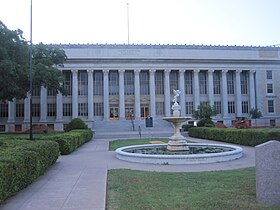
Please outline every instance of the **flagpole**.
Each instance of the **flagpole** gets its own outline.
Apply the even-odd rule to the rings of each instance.
[[[128,39],[128,46],[129,44],[129,3],[127,3],[127,31],[128,35],[127,33],[128,37],[127,36]]]
[[[32,81],[33,83],[32,78],[33,80],[32,75],[32,50],[33,46],[32,39],[32,0],[31,0],[30,5],[30,47],[29,64],[29,68],[30,66],[29,72],[30,88],[29,95],[30,93],[30,118],[29,139],[32,140],[33,140],[33,136],[32,123],[32,114],[33,116],[32,111]]]

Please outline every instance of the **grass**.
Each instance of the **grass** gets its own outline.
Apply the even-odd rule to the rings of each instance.
[[[143,138],[139,139],[133,139],[123,140],[119,140],[111,141],[109,144],[109,150],[112,151],[113,151],[120,147],[135,145],[148,144],[149,144],[150,141],[161,141],[166,143],[170,140],[167,138]]]
[[[269,209],[273,210],[280,209],[280,206],[276,206],[270,207],[262,205],[256,203],[255,180],[255,168],[241,169],[228,171],[208,172],[174,173],[137,171],[124,169],[120,169],[110,170],[108,174],[107,197],[107,210],[139,210],[147,209],[174,210],[187,209],[198,210],[202,209],[213,210],[224,209],[228,210],[245,209],[253,209],[260,210]]]

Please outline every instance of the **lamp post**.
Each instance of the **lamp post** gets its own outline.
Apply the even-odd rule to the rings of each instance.
[[[32,0],[31,0],[30,5],[30,55],[29,60],[30,58],[29,62],[30,64],[29,68],[30,66],[29,72],[30,88],[29,95],[30,93],[30,120],[29,139],[32,140],[33,140],[32,122],[32,114],[33,116],[32,111],[32,88],[33,90],[32,85],[32,50],[33,46],[31,45],[33,45],[32,40]]]

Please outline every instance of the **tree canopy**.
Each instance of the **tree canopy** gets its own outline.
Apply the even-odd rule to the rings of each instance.
[[[205,119],[211,119],[211,117],[217,115],[217,112],[215,108],[214,109],[214,105],[212,108],[209,104],[203,104],[198,106],[197,110],[194,111],[192,116],[196,119],[202,120]]]
[[[9,30],[0,20],[0,100],[11,100],[14,98],[20,99],[26,97],[29,90],[29,73],[30,69],[29,62],[30,56],[29,58],[30,47],[28,43],[24,38],[22,30]],[[50,45],[45,45],[41,43],[34,46],[32,52],[32,68],[33,86],[45,86],[50,87],[65,94],[67,93],[63,88],[62,83],[64,80],[62,73],[57,67],[62,66],[67,57],[63,50]]]

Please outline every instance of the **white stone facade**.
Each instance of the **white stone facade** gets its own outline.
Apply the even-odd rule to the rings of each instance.
[[[226,46],[167,45],[58,45],[57,47],[64,49],[68,58],[61,70],[66,77],[65,86],[69,91],[69,95],[54,94],[47,88],[42,87],[33,92],[33,124],[45,124],[57,130],[63,130],[63,126],[69,122],[72,118],[79,117],[84,120],[92,127],[94,121],[122,120],[129,119],[144,120],[148,115],[160,121],[162,117],[171,115],[171,106],[173,95],[173,89],[178,89],[182,92],[178,101],[181,107],[181,115],[191,117],[192,110],[202,103],[208,103],[216,106],[220,113],[213,119],[229,126],[236,117],[248,117],[250,108],[258,108],[262,113],[263,117],[258,120],[258,125],[280,125],[280,48],[272,47]],[[1,131],[23,131],[29,128],[30,117],[29,98],[22,100],[16,100],[6,103],[0,102],[0,125]]]

